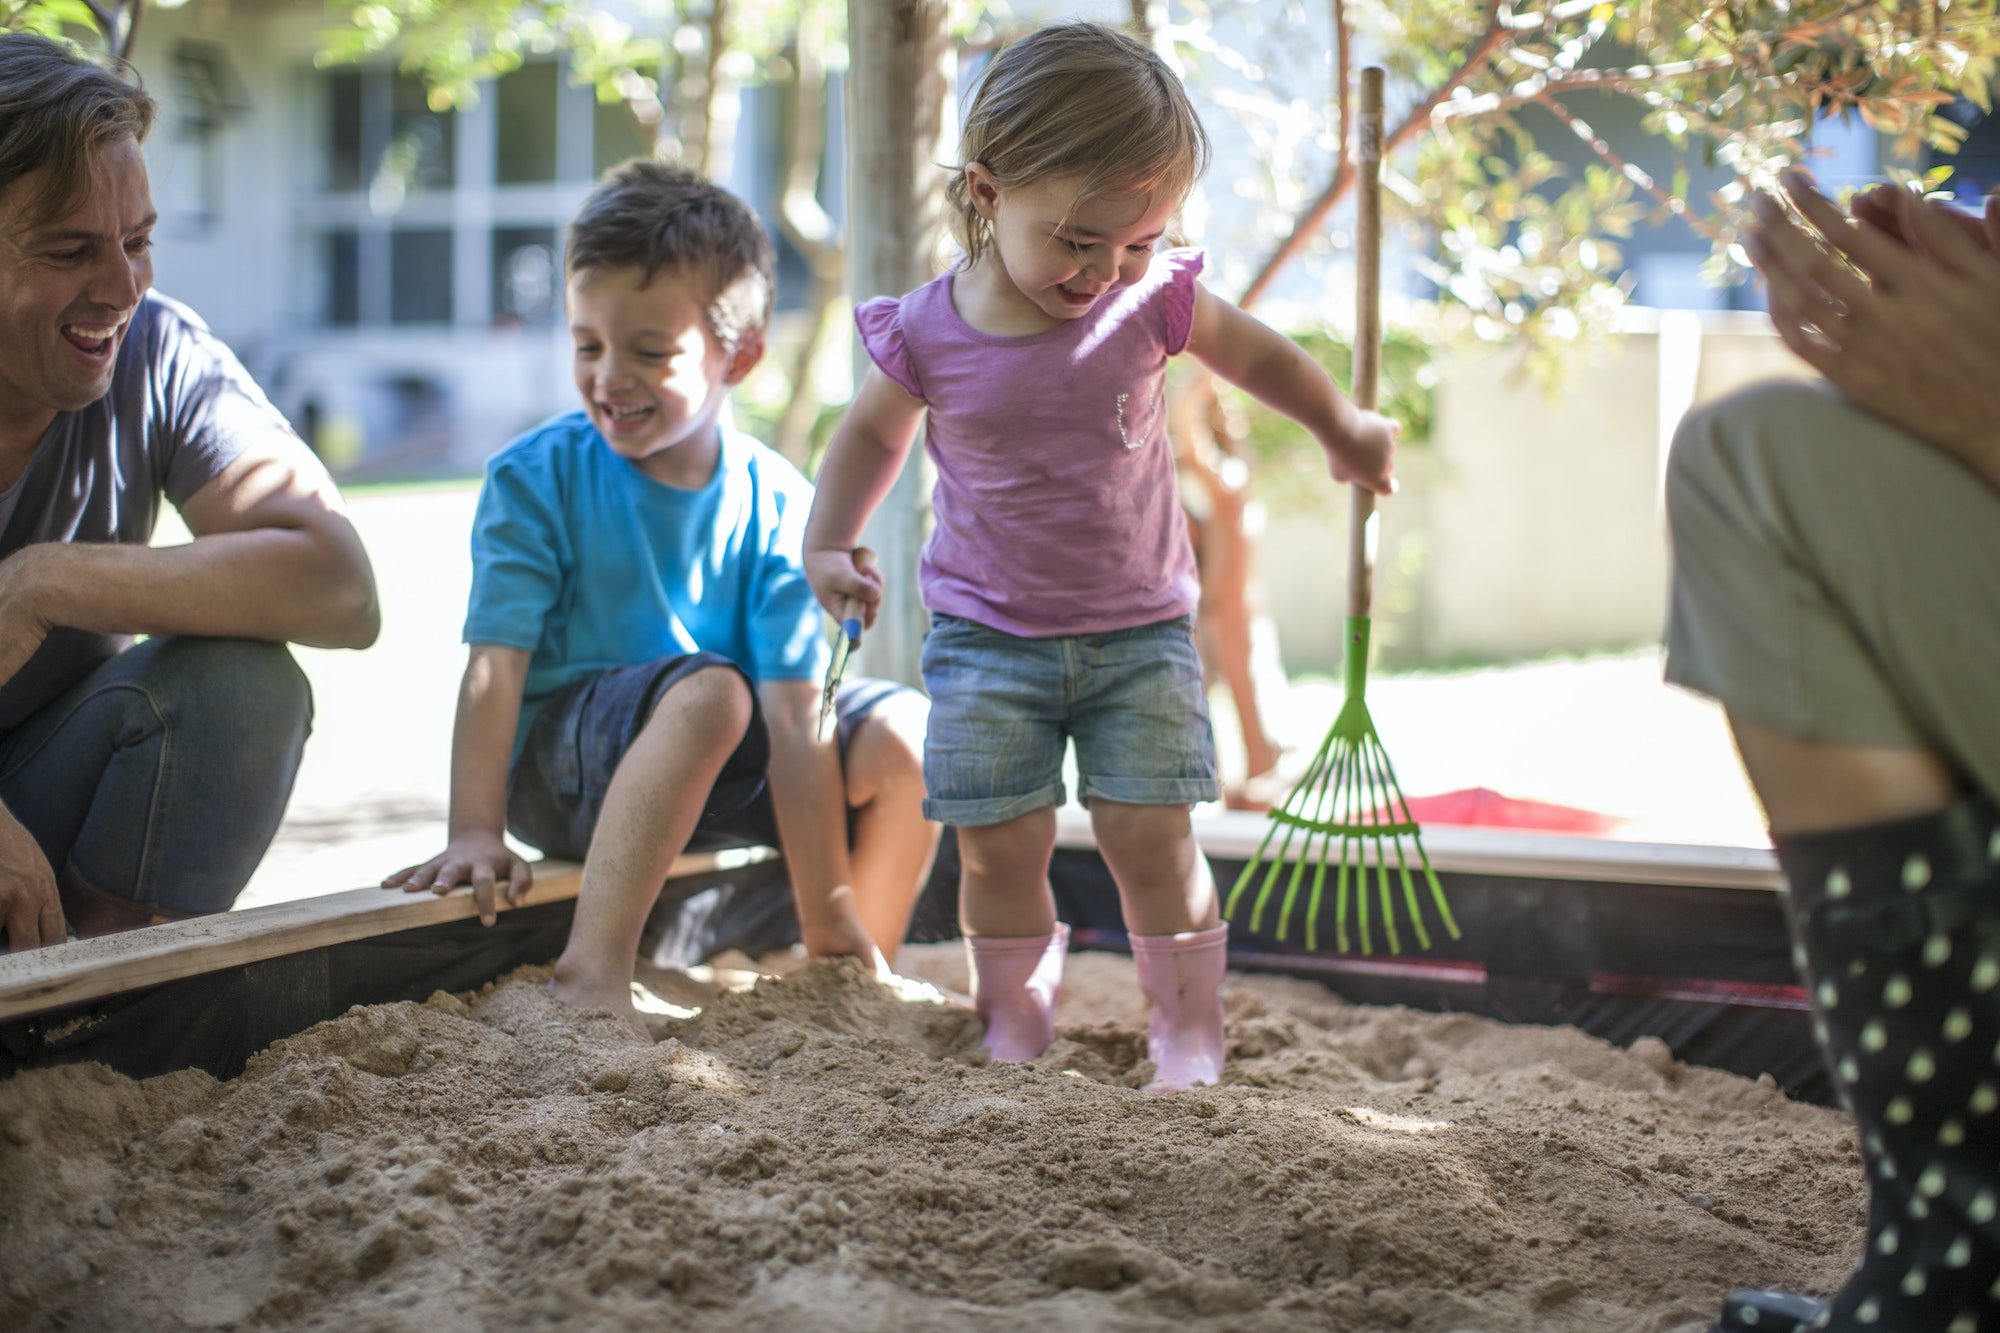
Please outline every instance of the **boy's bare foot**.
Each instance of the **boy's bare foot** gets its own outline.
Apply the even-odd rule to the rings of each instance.
[[[597,977],[566,968],[559,959],[547,984],[549,993],[561,1003],[575,1008],[608,1010],[640,1035],[652,1039],[651,1031],[633,1004],[629,979]]]

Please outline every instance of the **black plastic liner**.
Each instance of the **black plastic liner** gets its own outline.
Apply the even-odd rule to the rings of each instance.
[[[1231,965],[1315,978],[1349,1000],[1491,1016],[1511,1022],[1573,1025],[1622,1047],[1645,1035],[1661,1038],[1679,1059],[1752,1077],[1768,1072],[1791,1095],[1825,1104],[1833,1092],[1813,1044],[1808,1004],[1792,972],[1789,943],[1777,894],[1747,890],[1442,874],[1464,938],[1419,955],[1358,955],[1311,954],[1240,926],[1232,931]],[[46,1064],[93,1059],[136,1078],[191,1066],[231,1078],[258,1049],[358,1004],[425,999],[435,990],[470,991],[518,965],[552,961],[567,935],[573,902],[517,908],[489,929],[469,919],[311,950],[124,994],[61,1012],[0,1024],[0,1075]],[[684,966],[731,947],[755,955],[799,938],[782,863],[769,862],[677,883],[649,923],[644,951],[662,966]],[[1061,914],[1081,947],[1125,949],[1116,889],[1095,852],[1059,850],[1051,874]],[[925,943],[956,937],[957,859],[949,837],[911,925],[910,939]],[[1241,866],[1224,859],[1214,864],[1225,890]]]
[[[1621,1047],[1647,1035],[1661,1038],[1678,1059],[1754,1078],[1767,1073],[1793,1097],[1831,1105],[1833,1086],[1814,1042],[1809,1001],[1797,982],[1779,894],[1758,890],[1439,873],[1463,938],[1451,943],[1430,917],[1433,950],[1390,955],[1377,934],[1374,955],[1311,953],[1279,941],[1269,920],[1258,934],[1232,924],[1231,966],[1314,977],[1348,1000],[1481,1015],[1516,1023],[1574,1026]],[[1052,873],[1062,915],[1083,947],[1126,947],[1114,885],[1096,853],[1058,851]],[[1226,894],[1242,867],[1242,861],[1211,857],[1219,886]]]

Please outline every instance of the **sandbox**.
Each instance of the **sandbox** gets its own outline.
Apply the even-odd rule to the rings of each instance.
[[[974,1021],[953,1007],[901,1001],[846,966],[829,963],[731,995],[649,1044],[607,1016],[577,1015],[549,1001],[531,970],[471,996],[361,1008],[271,1046],[228,1084],[193,1070],[136,1083],[93,1064],[27,1072],[0,1086],[0,1322],[9,1327],[470,1328],[615,1325],[714,1328],[1674,1329],[1698,1321],[1732,1282],[1837,1283],[1858,1240],[1864,1198],[1849,1129],[1837,1113],[1787,1101],[1774,1085],[1677,1065],[1657,1042],[1624,1053],[1577,1032],[1342,1003],[1308,981],[1237,976],[1228,989],[1233,1066],[1228,1087],[1171,1097],[1141,1094],[1141,1016],[1128,961],[1082,954],[1073,960],[1058,1046],[1026,1069],[984,1064]],[[962,984],[950,946],[931,946],[905,965]]]
[[[1029,1067],[987,1063],[973,1018],[949,1004],[906,997],[841,964],[818,964],[729,993],[694,977],[656,977],[656,991],[695,1016],[658,1018],[658,1041],[552,1003],[532,967],[469,991],[362,1006],[267,1045],[227,1082],[194,1068],[136,1081],[91,1062],[28,1069],[0,1083],[0,1327],[923,1329],[1698,1330],[1730,1286],[1767,1283],[1824,1291],[1843,1278],[1860,1244],[1865,1194],[1850,1127],[1837,1111],[1788,1098],[1775,1082],[1685,1065],[1650,1037],[1623,1049],[1577,1030],[1345,1001],[1310,979],[1231,973],[1227,994],[1232,1063],[1224,1087],[1171,1096],[1144,1094],[1143,1007],[1126,958],[1086,952],[1072,957],[1055,1048]],[[906,949],[903,971],[962,988],[957,946]]]

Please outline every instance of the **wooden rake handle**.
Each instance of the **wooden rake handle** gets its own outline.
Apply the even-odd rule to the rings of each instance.
[[[1357,193],[1356,258],[1356,319],[1353,346],[1352,402],[1359,408],[1372,411],[1378,407],[1381,354],[1381,200],[1380,177],[1384,130],[1384,69],[1367,65],[1360,72],[1356,130]],[[1375,495],[1356,484],[1352,488],[1348,585],[1348,615],[1357,619],[1371,615],[1373,573],[1376,550]]]

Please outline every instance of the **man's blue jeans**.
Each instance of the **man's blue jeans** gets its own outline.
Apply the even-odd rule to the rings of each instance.
[[[83,934],[230,908],[267,850],[288,802],[312,718],[311,692],[304,676],[284,645],[244,640],[172,637],[141,642],[102,664],[83,680],[0,737],[0,802],[35,837],[53,869],[71,927]]]

